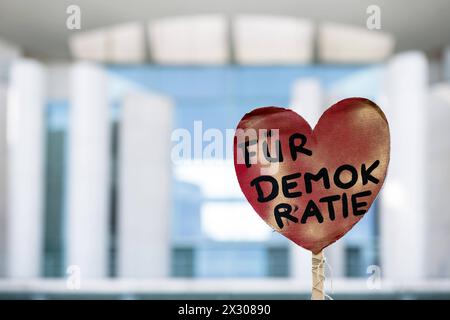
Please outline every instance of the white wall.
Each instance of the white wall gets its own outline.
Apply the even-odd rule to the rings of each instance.
[[[229,62],[229,55],[228,26],[227,19],[224,15],[216,14],[208,15],[193,15],[164,18],[153,21],[148,25],[149,43],[152,58],[156,63],[165,64],[187,64],[200,65],[223,64]]]
[[[450,277],[450,258],[448,254],[450,250],[450,207],[448,201],[448,197],[450,193],[450,112],[450,83],[441,83],[431,87],[427,110],[428,108],[427,123],[428,123],[426,140],[427,144],[426,152],[427,170],[426,199],[427,203],[426,220],[426,266],[427,276],[432,277]]]
[[[393,36],[387,33],[351,25],[347,25],[338,23],[325,22],[320,25],[318,35],[318,54],[321,61],[327,63],[342,63],[347,64],[380,62],[390,57],[393,52],[395,42]]]
[[[324,93],[319,79],[311,78],[302,78],[295,81],[291,89],[290,107],[304,118],[310,125],[312,129],[317,123],[324,110]]]
[[[443,79],[448,82],[449,80],[450,82],[450,45],[446,47],[443,52],[443,66],[442,64],[443,70]]]
[[[6,215],[6,175],[7,171],[6,164],[6,114],[6,110],[7,94],[6,87],[0,84],[0,277],[5,276],[6,272],[6,235],[7,229],[6,222],[7,224]]]
[[[238,15],[233,18],[232,25],[233,35],[232,33],[234,54],[237,62],[243,64],[300,64],[311,63],[313,58],[314,42],[314,25],[311,20],[297,18],[286,16],[264,15],[257,15],[247,14],[245,15]]]
[[[387,278],[402,281],[422,279],[425,275],[425,271],[429,263],[426,259],[425,250],[425,226],[430,216],[428,211],[426,200],[427,177],[425,172],[426,142],[426,121],[428,93],[428,62],[423,53],[414,51],[397,54],[387,63],[385,96],[386,102],[385,112],[389,122],[391,138],[391,157],[385,185],[382,191],[381,202],[381,251],[382,275]]]
[[[9,70],[12,62],[16,59],[20,57],[21,53],[21,52],[20,48],[5,41],[1,39],[0,40],[0,83],[4,82],[5,83],[6,83],[9,77]]]

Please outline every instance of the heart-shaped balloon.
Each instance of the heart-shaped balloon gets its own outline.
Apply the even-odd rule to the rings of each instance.
[[[274,229],[304,248],[316,254],[348,232],[366,213],[378,194],[385,179],[389,161],[390,147],[390,140],[388,123],[381,109],[372,101],[362,98],[348,98],[337,103],[324,112],[314,129],[299,115],[290,109],[275,107],[265,107],[256,109],[245,115],[238,125],[234,139],[234,159],[235,169],[241,189],[249,202],[262,219]]]

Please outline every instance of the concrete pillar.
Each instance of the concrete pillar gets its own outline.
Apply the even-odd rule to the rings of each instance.
[[[44,169],[45,131],[46,71],[42,65],[35,61],[26,59],[16,61],[11,67],[10,82],[10,89],[8,99],[8,139],[7,154],[8,170],[7,201],[8,205],[7,226],[7,232],[8,276],[15,278],[31,278],[40,276],[42,252]]]
[[[107,80],[105,72],[100,66],[85,62],[73,64],[70,74],[70,116],[68,132],[68,138],[67,211],[66,229],[67,233],[67,264],[79,266],[82,277],[98,278],[106,276],[108,269],[109,192],[110,142],[110,120],[107,99]]]
[[[162,96],[143,94],[132,94],[124,99],[120,126],[119,201],[119,238],[118,243],[119,253],[118,268],[120,277],[167,277],[170,272],[170,221],[171,211],[170,207],[171,197],[170,191],[171,169],[170,151],[171,147],[170,133],[172,128],[173,108],[171,101]]]
[[[7,94],[6,87],[0,84],[0,277],[4,277],[6,274],[6,230],[7,232],[6,225],[7,222],[6,217],[6,172],[7,174],[6,165],[6,101]]]
[[[397,280],[423,279],[425,271],[425,243],[425,223],[429,215],[425,206],[426,192],[425,158],[426,148],[426,112],[428,93],[428,63],[423,53],[419,52],[406,52],[395,56],[388,62],[386,76],[386,104],[384,108],[390,125],[391,141],[391,158],[386,181],[382,194],[380,231],[381,235],[381,251],[382,275],[388,279]]]

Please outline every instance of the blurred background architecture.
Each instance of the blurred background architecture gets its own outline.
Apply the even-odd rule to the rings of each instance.
[[[364,219],[342,239],[326,249],[330,295],[339,298],[450,298],[450,207],[446,200],[450,190],[450,2],[442,0],[418,1],[297,0],[221,1],[49,1],[0,0],[0,298],[281,298],[308,298],[311,286],[311,255],[267,227],[244,199],[235,177],[231,154],[233,130],[242,116],[255,107],[271,105],[291,107],[314,125],[324,110],[341,99],[358,95],[376,101],[387,114],[391,131],[392,154],[387,180],[380,196]],[[187,143],[190,149],[178,155],[180,143]]]

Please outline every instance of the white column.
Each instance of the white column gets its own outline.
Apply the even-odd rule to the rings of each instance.
[[[311,78],[303,78],[295,81],[291,89],[291,100],[290,105],[293,110],[299,114],[307,121],[313,129],[322,114],[324,109],[323,106],[323,93],[319,79]]]
[[[450,128],[449,124],[450,114],[450,83],[441,83],[433,86],[430,90],[430,97],[428,105],[429,110],[427,120],[428,128],[427,133],[427,149],[426,153],[427,157],[427,213],[426,223],[427,231],[426,239],[427,249],[426,256],[427,266],[427,276],[437,278],[437,277],[446,278],[450,277],[450,256],[446,253],[450,252],[450,208],[448,205],[448,197],[450,193],[450,170],[448,170],[450,162]]]
[[[386,181],[381,198],[381,251],[382,275],[393,280],[406,280],[423,278],[425,270],[425,225],[428,213],[425,207],[426,189],[425,157],[426,149],[426,112],[428,93],[428,63],[423,53],[419,52],[407,52],[395,56],[387,63],[386,86],[386,104],[384,108],[390,125],[391,141],[391,158]]]
[[[165,97],[138,93],[130,95],[124,100],[120,130],[119,209],[119,239],[118,243],[119,251],[118,269],[120,277],[164,277],[169,275],[170,267],[169,261],[170,255],[170,194],[171,168],[170,151],[171,143],[170,136],[172,125],[172,102]]]
[[[295,279],[302,283],[306,283],[308,286],[312,284],[311,267],[312,269],[312,254],[310,251],[303,248],[299,246],[294,243],[290,242],[290,261],[289,259],[290,267],[290,276]]]
[[[0,278],[6,276],[6,222],[7,224],[6,215],[6,146],[6,88],[0,83]]]
[[[108,234],[109,222],[108,215],[109,201],[110,129],[109,110],[107,100],[107,76],[100,66],[85,62],[80,62],[73,66],[70,75],[70,119],[68,135],[68,170],[67,181],[68,185],[67,194],[67,264],[81,267],[81,277],[106,277],[108,265]]]
[[[8,160],[8,194],[7,201],[8,205],[7,242],[8,265],[7,272],[10,277],[29,278],[40,276],[42,252],[43,209],[45,130],[45,121],[44,114],[46,95],[46,72],[43,66],[36,61],[23,59],[17,61],[12,65],[10,77],[10,89],[8,99],[8,144],[7,148]]]

